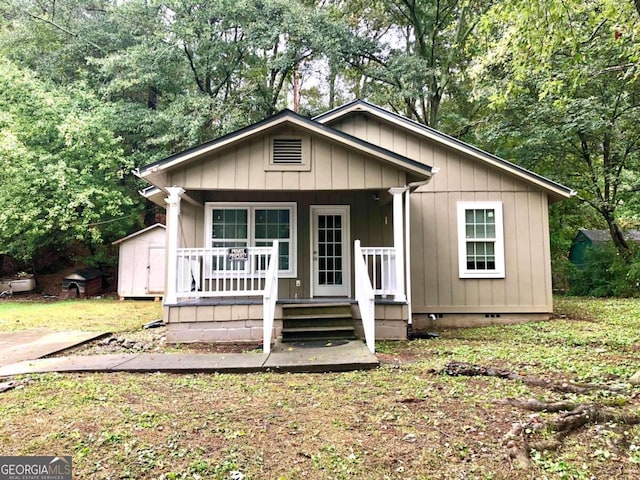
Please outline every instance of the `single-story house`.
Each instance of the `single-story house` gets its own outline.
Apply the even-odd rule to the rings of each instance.
[[[584,266],[585,262],[585,256],[587,249],[594,245],[607,243],[612,241],[611,235],[609,230],[600,230],[580,229],[573,240],[569,252],[568,259],[574,264],[580,267]],[[640,243],[640,230],[629,230],[622,233],[626,240],[635,243]]]
[[[140,193],[167,210],[167,268],[164,305],[168,341],[262,341],[267,352],[274,338],[300,329],[286,323],[303,317],[307,328],[323,318],[344,315],[343,305],[355,322],[355,334],[365,338],[372,352],[375,339],[403,339],[413,329],[546,319],[553,313],[548,218],[548,205],[573,196],[573,190],[430,128],[359,99],[310,119],[288,109],[234,132],[138,169],[135,173],[151,185]]]

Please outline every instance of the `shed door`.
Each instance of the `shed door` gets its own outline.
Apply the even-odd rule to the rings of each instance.
[[[150,245],[149,249],[147,270],[148,274],[147,283],[147,293],[156,293],[161,294],[164,292],[165,272],[165,247],[162,245]]]
[[[349,296],[351,284],[349,247],[350,243],[349,232],[349,205],[345,206],[311,206],[311,212],[312,220],[311,224],[312,232],[312,274],[313,296]]]

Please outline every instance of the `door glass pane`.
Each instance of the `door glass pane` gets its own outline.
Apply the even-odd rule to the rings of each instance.
[[[342,217],[339,215],[318,215],[318,281],[320,285],[342,285],[342,246],[341,244],[343,235],[342,228]]]

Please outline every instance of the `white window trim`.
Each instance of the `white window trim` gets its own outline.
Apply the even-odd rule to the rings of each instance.
[[[459,201],[457,205],[458,247],[459,279],[485,279],[505,278],[504,241],[503,218],[503,207],[502,202],[496,201]],[[465,214],[466,211],[471,209],[493,209],[495,213],[495,241],[494,245],[495,259],[495,269],[487,270],[471,270],[467,269],[466,255],[467,249]]]
[[[206,248],[212,248],[213,241],[212,234],[212,210],[217,208],[220,209],[239,209],[246,208],[248,211],[247,234],[249,247],[255,246],[255,238],[254,234],[255,222],[255,210],[263,208],[284,209],[290,209],[290,231],[291,235],[289,249],[289,270],[285,271],[279,270],[278,274],[280,278],[295,278],[297,275],[297,204],[294,202],[205,202],[205,244]]]

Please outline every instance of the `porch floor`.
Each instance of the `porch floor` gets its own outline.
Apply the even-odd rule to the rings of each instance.
[[[361,340],[352,340],[328,345],[312,343],[306,344],[284,344],[277,342],[272,348],[271,354],[250,353],[222,354],[114,354],[106,355],[57,357],[28,360],[0,367],[0,377],[6,377],[34,373],[61,372],[163,372],[182,373],[199,372],[214,373],[287,372],[319,372],[373,369],[379,366],[379,362],[375,355],[370,352]]]
[[[208,297],[202,297],[186,300],[182,300],[171,306],[206,306],[229,305],[262,305],[263,298],[231,297],[214,298]],[[318,297],[314,298],[278,299],[276,304],[311,304],[334,303],[349,303],[354,304],[358,303],[355,299],[346,297]],[[402,305],[408,303],[405,301],[396,301],[391,298],[385,298],[375,297],[375,303],[382,305]]]

